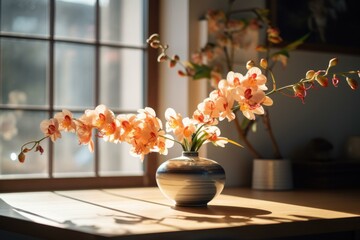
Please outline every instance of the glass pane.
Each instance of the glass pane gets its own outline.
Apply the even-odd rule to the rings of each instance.
[[[1,18],[0,20],[2,32],[11,32],[28,34],[45,35],[49,35],[49,27],[48,8],[49,1],[45,0],[1,0],[0,14]]]
[[[72,177],[87,176],[94,176],[94,153],[90,152],[87,145],[80,145],[78,140],[76,134],[67,132],[62,132],[62,136],[60,140],[59,138],[54,145],[54,176],[59,177],[67,177],[74,176]],[[79,118],[80,114],[75,114],[74,115]]]
[[[91,107],[94,103],[94,73],[95,69],[94,64],[95,63],[94,56],[95,56],[94,47],[76,44],[57,43],[55,47],[55,69],[54,67],[55,75],[55,106],[60,108],[69,107]]]
[[[144,19],[143,20],[144,14],[143,10],[144,6],[144,0],[100,0],[101,12],[101,32],[100,37],[101,41],[109,41],[116,42],[124,44],[136,45],[141,46],[144,44],[143,36],[144,32],[144,25],[143,27]]]
[[[37,140],[44,136],[40,129],[40,122],[48,116],[44,113],[25,111],[13,111],[1,110],[0,115],[0,178],[18,178],[41,177],[48,177],[48,163],[47,159],[48,155],[48,142],[46,139],[41,145],[45,151],[42,155],[38,152],[30,152],[26,154],[26,158],[24,163],[20,163],[17,159],[17,156],[20,152],[21,146],[28,141]]]
[[[79,39],[94,40],[95,38],[95,0],[56,0],[56,4],[55,9],[56,9],[55,18],[55,37],[75,38]]]
[[[129,152],[131,147],[126,143],[120,143],[116,144],[102,141],[100,140],[99,144],[100,162],[100,175],[104,176],[127,175],[143,175],[143,165],[140,159],[136,157],[131,156]]]
[[[101,49],[101,61],[100,102],[114,109],[128,110],[133,111],[143,107],[143,53],[141,50],[131,49],[114,49],[105,47]]]
[[[5,104],[14,104],[20,105],[24,104],[29,105],[45,105],[47,98],[46,96],[47,82],[48,52],[48,43],[41,41],[25,40],[1,39],[0,46],[1,53],[0,62],[0,103]]]

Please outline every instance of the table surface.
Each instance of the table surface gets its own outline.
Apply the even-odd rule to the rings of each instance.
[[[262,239],[291,236],[349,231],[360,232],[360,189],[344,190],[305,190],[283,191],[258,191],[245,188],[229,188],[224,190],[222,194],[210,202],[208,207],[195,207],[191,208],[181,207],[176,207],[162,195],[158,188],[143,188],[100,189],[67,191],[33,192],[0,193],[0,229],[21,233],[41,238],[52,239],[105,239],[105,238],[130,240],[155,239],[184,239],[188,240],[197,239],[236,239],[240,237],[247,239]]]

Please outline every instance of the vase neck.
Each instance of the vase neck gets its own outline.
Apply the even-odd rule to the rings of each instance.
[[[198,157],[198,152],[194,151],[183,151],[182,154],[183,156],[192,157]]]

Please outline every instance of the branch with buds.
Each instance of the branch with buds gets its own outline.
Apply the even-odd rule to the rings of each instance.
[[[264,96],[269,96],[275,93],[281,93],[287,96],[298,98],[304,103],[304,100],[309,90],[314,88],[317,84],[321,87],[328,87],[331,78],[333,86],[337,87],[342,77],[344,78],[351,89],[355,90],[358,86],[358,84],[354,77],[360,77],[360,70],[353,70],[342,72],[332,72],[333,68],[337,65],[339,59],[335,58],[330,60],[326,70],[309,70],[305,75],[305,77],[294,83],[284,86],[278,87],[274,74],[267,60],[263,58],[259,63],[259,67],[266,71],[270,76],[272,83],[272,89],[264,94]],[[169,62],[169,67],[174,68],[178,63],[181,68],[178,72],[180,76],[186,76],[194,79],[195,76],[204,76],[196,72],[205,68],[191,62],[181,62],[177,54],[172,57],[170,57],[167,53],[169,46],[161,42],[159,34],[152,34],[147,40],[150,46],[156,49],[161,49],[158,58],[158,62]],[[238,121],[234,121],[235,125],[240,137],[243,141],[248,150],[252,153],[255,158],[262,158],[261,154],[254,148],[247,138],[247,133],[254,122],[255,118],[247,112],[247,108],[242,109],[242,104],[232,107],[232,111],[236,114],[240,109],[244,114],[244,109],[246,109],[242,123]],[[268,112],[264,111],[262,115],[264,124],[268,132],[273,145],[275,158],[281,158],[281,154],[277,143],[271,128],[270,120]],[[244,98],[250,101],[250,97],[255,90],[250,88],[242,90],[244,94]],[[246,67],[249,70],[257,67],[254,61],[251,60],[247,62]],[[256,104],[250,105],[248,106],[255,109]],[[221,76],[220,75],[218,83],[222,81]],[[246,80],[240,79],[236,79],[240,82]],[[258,76],[254,76],[254,81],[255,81]],[[255,75],[260,73],[256,71]],[[240,73],[238,73],[242,77]]]

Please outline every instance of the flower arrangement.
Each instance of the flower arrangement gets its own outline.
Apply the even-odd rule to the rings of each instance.
[[[33,150],[41,153],[45,152],[40,143],[49,137],[53,142],[61,138],[61,132],[73,132],[77,135],[79,143],[88,146],[90,151],[94,150],[93,131],[97,131],[96,136],[108,142],[117,143],[125,142],[131,145],[131,154],[142,158],[150,152],[157,152],[166,155],[175,142],[180,144],[184,151],[198,151],[202,145],[210,142],[217,146],[224,147],[228,142],[241,146],[237,143],[227,138],[220,136],[220,130],[216,125],[223,120],[233,121],[236,117],[234,111],[240,110],[247,119],[255,119],[255,115],[261,115],[265,113],[263,106],[270,106],[274,103],[268,95],[287,89],[292,89],[295,94],[305,96],[306,89],[312,88],[316,82],[321,86],[327,86],[327,77],[330,73],[330,69],[337,65],[337,58],[330,60],[328,67],[325,71],[317,71],[309,70],[304,78],[298,82],[281,88],[276,88],[275,77],[271,74],[274,89],[265,94],[267,78],[252,60],[247,63],[248,72],[244,75],[231,71],[227,74],[227,78],[219,81],[217,89],[213,90],[203,102],[199,103],[198,107],[193,114],[192,118],[183,117],[172,108],[168,108],[165,113],[166,125],[164,130],[162,122],[156,115],[155,111],[151,108],[140,109],[137,114],[121,114],[116,116],[111,110],[104,105],[100,105],[92,110],[86,110],[83,115],[78,118],[74,118],[72,113],[65,109],[61,112],[55,114],[53,118],[40,122],[40,129],[45,134],[43,138],[25,143],[22,147],[18,158],[20,162],[24,162],[26,153]],[[360,71],[350,71],[343,73],[334,73],[333,83],[337,85],[338,81],[337,75],[360,74]],[[356,89],[356,81],[349,77],[345,77],[351,88]],[[264,69],[268,70],[267,60],[261,59],[260,66]],[[155,34],[151,36],[149,41],[158,41],[159,35]],[[174,136],[165,133],[172,132]]]
[[[94,130],[98,131],[95,136],[101,138],[105,141],[113,143],[117,143],[126,142],[132,146],[130,153],[143,159],[145,155],[151,152],[158,152],[164,155],[168,154],[168,148],[172,147],[175,142],[180,144],[184,151],[193,151],[197,152],[202,145],[210,142],[218,146],[224,147],[229,142],[239,146],[236,142],[220,136],[220,129],[215,126],[217,122],[214,116],[210,118],[197,110],[192,118],[184,118],[172,108],[167,109],[165,113],[166,123],[166,132],[163,127],[162,121],[157,117],[155,112],[152,108],[148,107],[138,110],[138,114],[121,114],[116,116],[111,110],[104,105],[100,105],[92,110],[86,110],[83,115],[75,119],[70,111],[65,109],[60,112],[55,114],[53,118],[47,120],[43,120],[40,124],[40,129],[44,133],[44,137],[38,140],[29,141],[22,146],[18,159],[20,162],[24,162],[26,153],[33,150],[42,154],[44,150],[41,145],[42,140],[49,138],[54,142],[58,140],[62,136],[61,132],[72,132],[76,134],[80,145],[88,145],[89,149],[92,153],[94,149],[93,134]],[[174,136],[167,134],[167,132],[172,132]]]
[[[251,130],[255,131],[258,118],[255,118],[255,114],[260,115],[272,143],[274,158],[281,159],[282,155],[271,126],[269,111],[258,106],[261,105],[270,106],[271,102],[268,96],[276,92],[289,96],[300,99],[303,103],[308,91],[316,87],[316,82],[321,87],[328,87],[330,78],[336,88],[339,83],[339,77],[344,77],[351,88],[356,89],[357,83],[352,76],[360,73],[359,71],[337,72],[329,72],[337,63],[337,59],[331,59],[326,70],[310,70],[306,73],[304,78],[297,82],[283,87],[278,87],[272,71],[276,64],[280,63],[283,67],[287,67],[290,52],[305,42],[309,34],[302,36],[297,40],[284,46],[279,30],[272,25],[268,17],[269,13],[268,9],[248,9],[237,11],[231,11],[231,4],[235,1],[229,1],[229,12],[218,10],[209,10],[206,15],[208,26],[209,42],[199,51],[192,54],[191,60],[182,61],[178,55],[169,56],[168,51],[169,46],[161,42],[159,34],[154,34],[148,40],[150,46],[161,51],[158,56],[158,62],[168,62],[171,69],[179,65],[178,75],[196,80],[207,78],[215,91],[222,90],[229,86],[219,85],[227,74],[226,80],[236,88],[241,86],[242,90],[236,90],[238,94],[235,99],[228,99],[226,103],[229,111],[229,118],[234,123],[240,139],[247,150],[256,158],[263,158],[262,154],[258,151],[248,139],[248,135]],[[253,31],[258,31],[265,27],[266,35],[265,44],[256,46],[255,50],[265,57],[259,62],[265,73],[263,73],[257,68],[252,68],[255,62],[249,62],[247,67],[249,71],[245,76],[253,73],[254,79],[250,81],[245,81],[244,76],[238,73],[233,73],[236,66],[236,55],[238,50],[250,48],[249,40],[246,36]],[[242,12],[252,12],[255,17],[246,19],[232,18],[233,15]],[[272,80],[272,88],[269,92],[266,84],[268,77]],[[238,106],[232,106],[233,102],[240,98],[247,101],[240,101]],[[239,82],[235,84],[230,81]],[[212,102],[214,97],[210,97]]]
[[[71,112],[65,109],[55,114],[53,118],[44,120],[40,123],[40,128],[44,135],[41,139],[29,141],[22,146],[18,158],[19,162],[24,162],[28,151],[43,153],[42,141],[49,138],[54,142],[61,138],[63,132],[72,132],[76,134],[80,144],[87,145],[90,151],[94,150],[93,137],[98,137],[110,143],[120,143],[125,142],[131,145],[130,153],[142,159],[151,152],[157,152],[166,155],[175,142],[182,146],[183,151],[198,151],[204,143],[212,143],[217,146],[223,147],[228,143],[243,146],[232,140],[220,136],[221,132],[217,125],[221,121],[235,122],[238,130],[247,148],[254,153],[257,154],[246,138],[246,133],[259,115],[268,119],[268,115],[264,107],[271,106],[273,102],[269,95],[290,91],[292,96],[305,100],[307,91],[317,86],[324,87],[329,85],[329,77],[335,87],[339,85],[340,77],[345,78],[349,86],[353,89],[357,89],[357,83],[352,76],[357,74],[360,78],[360,70],[352,70],[344,72],[332,72],[333,68],[337,65],[338,59],[334,58],[330,60],[325,70],[309,70],[301,80],[285,86],[278,87],[272,69],[274,63],[270,64],[269,59],[275,62],[279,61],[286,66],[288,52],[303,42],[303,38],[270,55],[270,45],[282,42],[277,29],[270,26],[265,16],[265,12],[255,9],[257,18],[249,21],[241,20],[227,20],[225,15],[222,11],[209,12],[208,17],[210,27],[218,40],[218,45],[208,45],[200,52],[194,55],[193,61],[182,62],[177,55],[171,57],[167,54],[168,46],[161,42],[159,34],[152,34],[147,41],[151,47],[162,50],[157,58],[159,62],[169,62],[171,68],[180,63],[184,70],[179,70],[179,75],[191,77],[195,79],[206,78],[211,79],[214,90],[210,92],[208,97],[199,104],[191,117],[183,117],[172,108],[168,108],[165,112],[165,124],[158,118],[155,110],[149,107],[141,109],[136,113],[115,115],[106,105],[100,105],[93,109],[86,110],[82,116],[75,118]],[[267,24],[267,45],[258,47],[258,51],[266,51],[266,58],[261,59],[258,65],[252,60],[248,61],[246,65],[247,73],[243,74],[233,71],[232,61],[233,49],[245,45],[241,40],[246,29],[259,27],[259,21]],[[227,66],[225,79],[221,74],[224,70],[217,64],[216,57],[222,52]],[[241,112],[244,118],[242,126],[238,121],[237,112]],[[269,77],[271,81],[272,90],[267,87]]]

